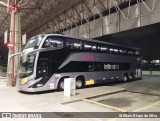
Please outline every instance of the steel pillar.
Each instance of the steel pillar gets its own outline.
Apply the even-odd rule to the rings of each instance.
[[[9,52],[8,57],[9,58],[11,54],[17,53],[21,52],[21,33],[20,18],[20,13],[18,12],[13,11],[12,13],[11,11],[11,24],[10,39],[10,43],[14,44],[13,45],[13,48],[9,48]],[[15,86],[15,82],[14,79],[17,73],[19,60],[19,59],[18,55],[17,57],[12,58],[12,62],[10,64],[8,61],[7,76],[7,86]]]

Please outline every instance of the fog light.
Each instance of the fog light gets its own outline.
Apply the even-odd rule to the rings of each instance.
[[[21,81],[22,86],[23,85],[27,83],[28,79],[29,78],[23,78]]]

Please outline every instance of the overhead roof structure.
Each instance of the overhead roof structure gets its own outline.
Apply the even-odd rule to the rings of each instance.
[[[21,15],[22,33],[30,32],[37,27],[42,25],[46,22],[59,15],[65,11],[66,11],[70,8],[75,6],[85,0],[27,0],[29,1],[27,5],[23,8],[22,9]],[[10,16],[8,12],[7,14],[7,10],[6,7],[0,4],[0,37],[3,38],[3,35],[6,30],[9,30],[10,24]],[[7,3],[8,0],[1,0],[2,2]],[[14,0],[9,1],[12,3],[13,1]],[[18,0],[16,1],[20,1],[22,0]],[[24,2],[23,0],[21,1]]]
[[[70,8],[78,4],[84,0],[30,0],[28,4],[23,8],[21,13],[22,13],[21,19],[22,29],[22,33],[25,32],[29,32],[36,28],[36,27],[40,26],[46,22],[50,19],[50,20],[56,16],[57,16]],[[10,23],[10,16],[7,12],[7,8],[2,5],[0,5],[0,37],[2,37],[5,30],[9,29]],[[7,3],[8,0],[0,0],[3,2]],[[11,1],[12,3],[12,0]]]
[[[29,1],[27,5],[21,10],[21,22],[22,34],[27,33],[28,37],[31,37],[44,31],[49,32],[55,32],[65,27],[62,26],[68,26],[77,22],[85,18],[87,18],[94,15],[104,11],[108,9],[110,5],[108,3],[112,0],[27,0]],[[0,5],[0,38],[2,42],[4,31],[9,30],[10,24],[10,16],[6,9],[7,8],[2,5]],[[129,0],[114,0],[117,5],[127,1]],[[8,0],[1,0],[2,2],[7,3]],[[24,0],[16,0],[19,2],[24,2]],[[14,0],[10,0],[10,3],[14,2]],[[49,30],[46,29],[49,28]]]
[[[72,35],[76,35],[81,36],[77,34],[80,33],[82,38],[87,34],[86,38],[92,38],[100,36],[114,33],[151,24],[159,22],[158,12],[160,9],[160,0],[16,0],[17,1],[22,3],[28,1],[28,3],[22,8],[21,13],[21,25],[22,35],[27,33],[27,39],[38,34],[58,32],[63,32],[66,34],[68,33]],[[6,7],[0,4],[0,42],[4,41],[3,40],[3,35],[6,30],[9,30],[10,24],[10,16],[7,12]],[[147,19],[152,17],[156,18],[149,21]],[[3,2],[7,3],[8,0],[0,0]],[[11,3],[15,1],[15,0],[10,0]]]

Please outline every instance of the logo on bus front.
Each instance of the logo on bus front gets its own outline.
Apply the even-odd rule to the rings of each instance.
[[[104,69],[107,70],[119,70],[119,65],[113,64],[114,65],[110,64],[104,64]]]

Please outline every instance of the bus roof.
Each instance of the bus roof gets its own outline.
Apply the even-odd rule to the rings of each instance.
[[[41,34],[44,36],[58,36],[71,38],[76,39],[87,41],[91,42],[95,42],[98,43],[111,45],[120,47],[125,48],[131,49],[142,50],[140,48],[130,47],[125,46],[118,44],[107,42],[97,40],[86,38],[85,38],[74,36],[63,34]]]

